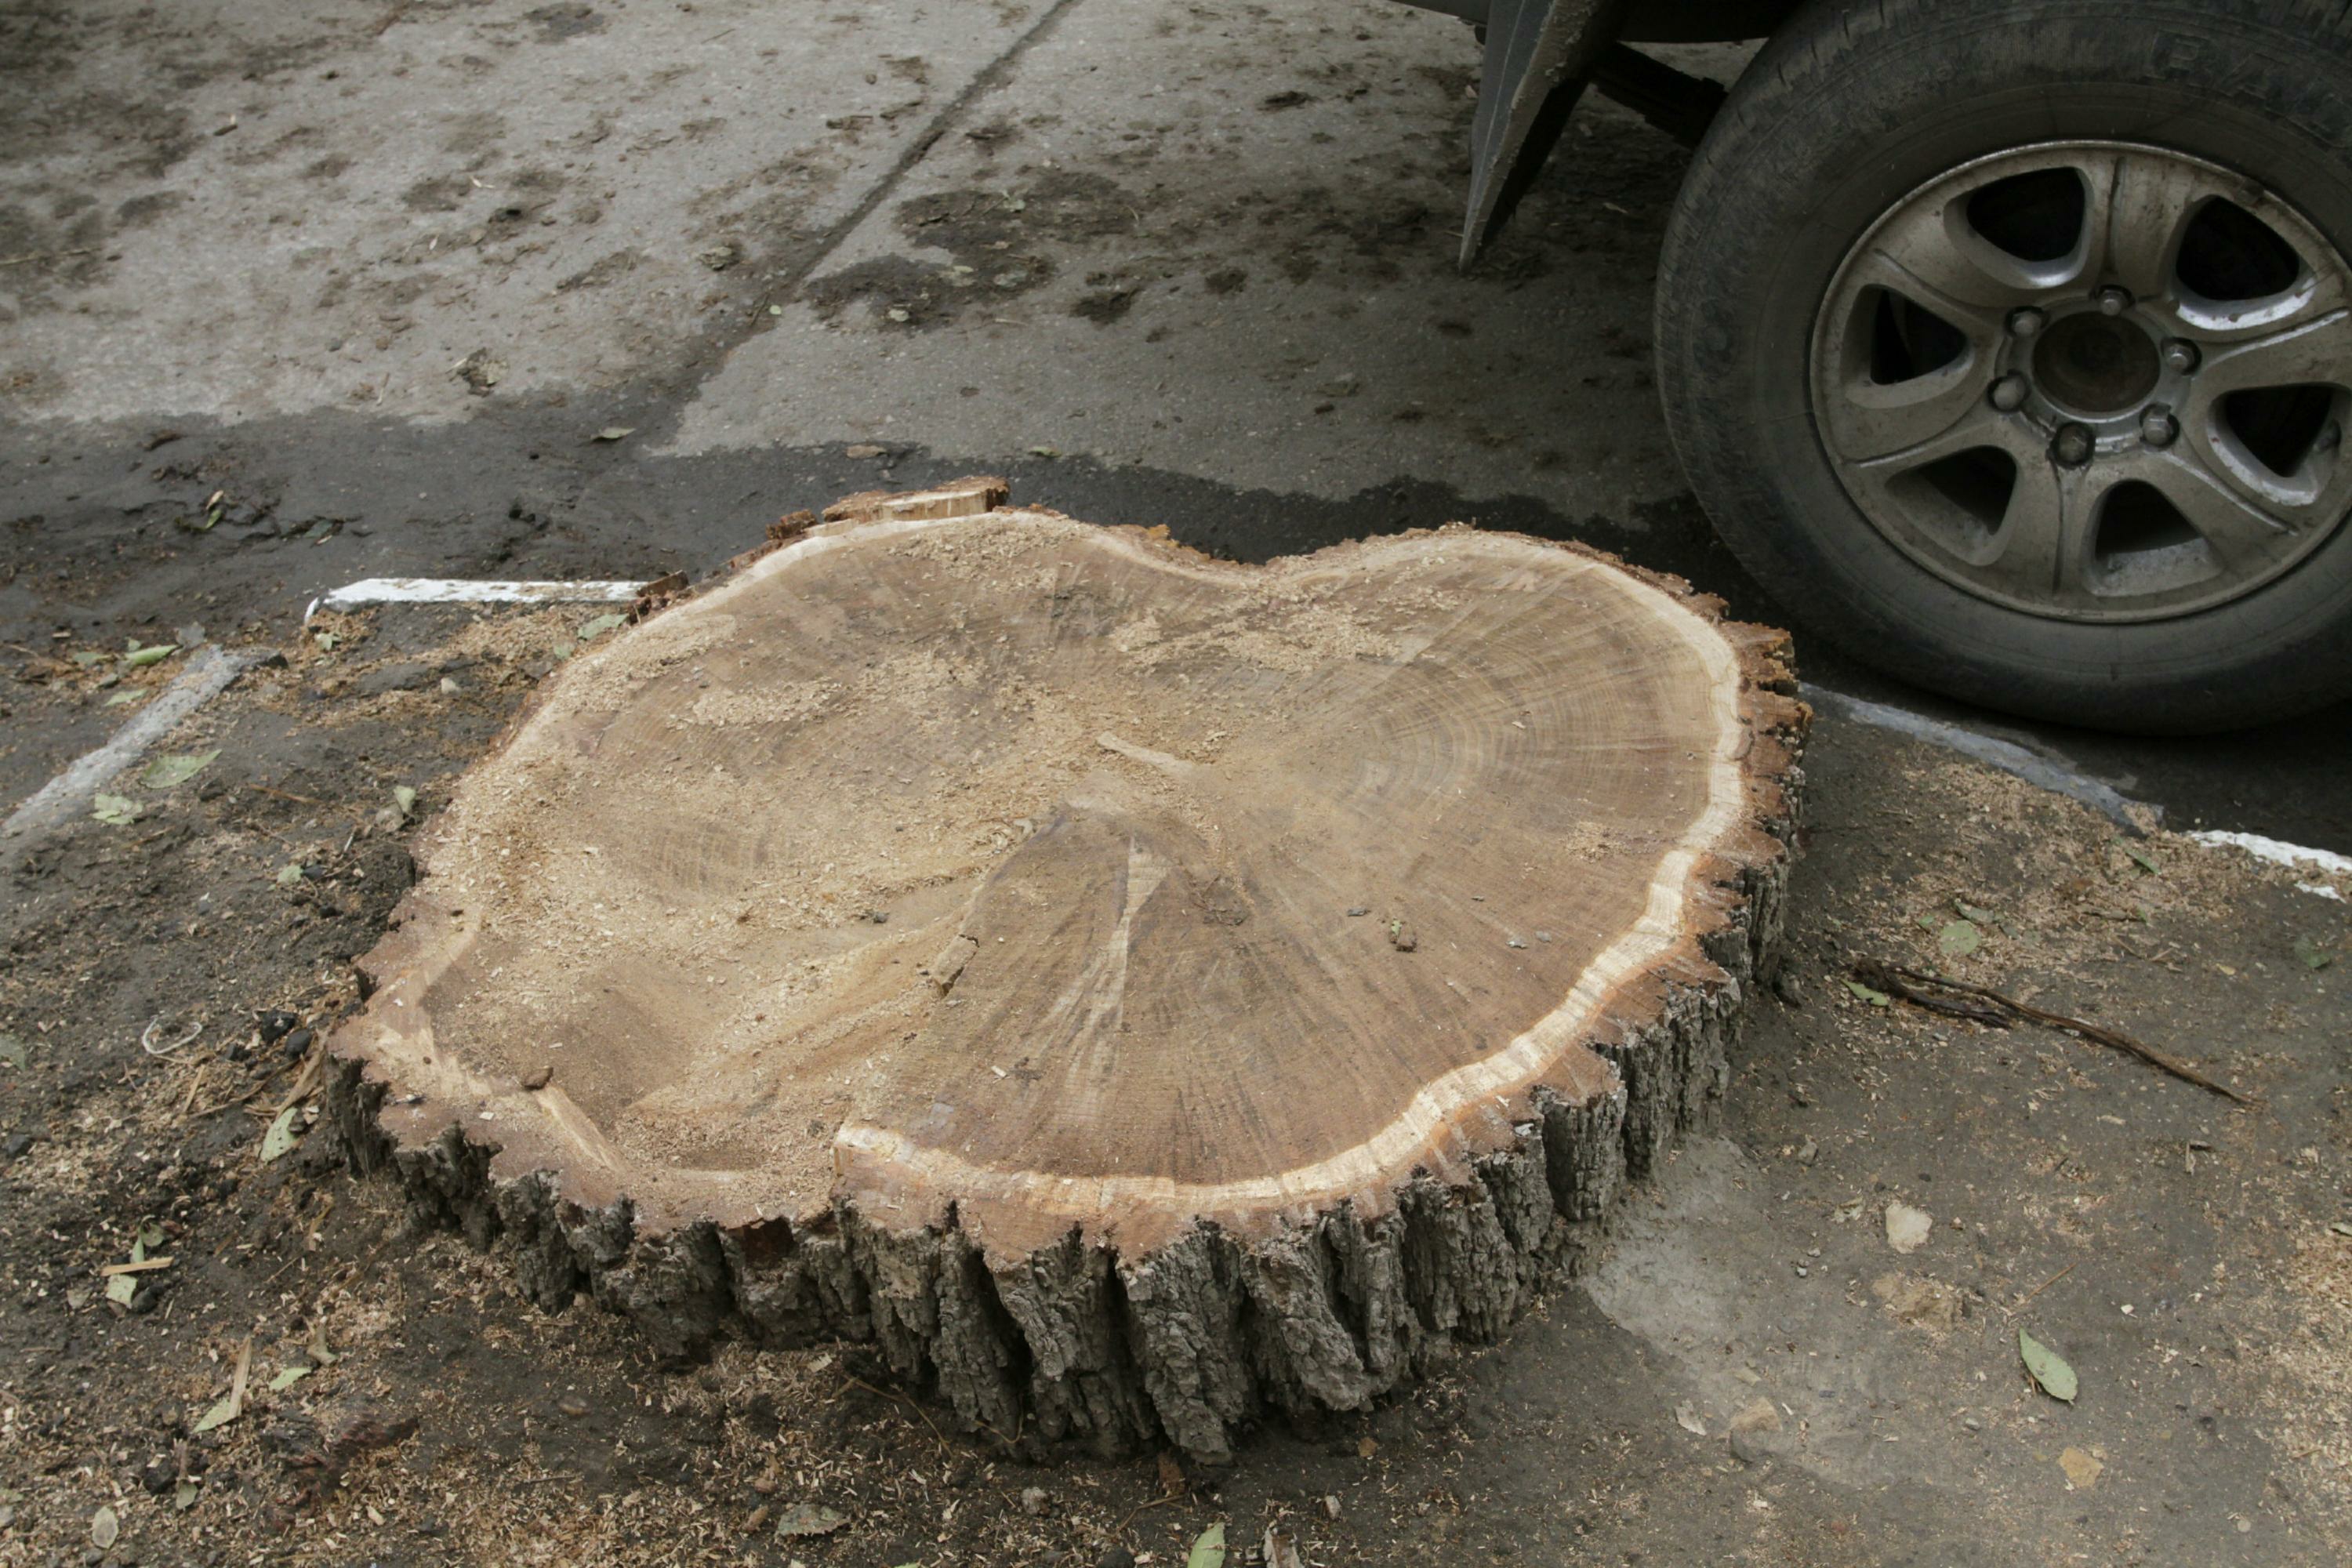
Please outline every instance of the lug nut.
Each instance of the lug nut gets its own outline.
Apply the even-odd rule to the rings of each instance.
[[[2139,431],[2143,442],[2150,447],[2162,447],[2169,446],[2179,436],[2179,426],[2171,413],[2162,405],[2157,405],[2144,409],[2139,419]]]
[[[2111,285],[2099,289],[2095,297],[2097,307],[2102,314],[2108,317],[2117,317],[2133,305],[2134,298],[2128,290],[2119,286]]]
[[[2197,369],[2200,362],[2200,354],[2195,345],[2183,340],[2175,339],[2168,342],[2162,351],[2162,362],[2168,369],[2176,374],[2186,374]]]
[[[2007,320],[2008,330],[2012,336],[2022,339],[2032,337],[2039,332],[2044,323],[2044,315],[2041,310],[2032,307],[2023,307],[2011,311]]]
[[[1990,390],[1990,402],[1995,409],[2003,413],[2015,412],[2025,402],[2030,388],[2023,374],[2011,373],[2001,376],[1993,383]]]
[[[2071,468],[2083,466],[2089,461],[2095,451],[2095,439],[2091,431],[2083,425],[2071,423],[2063,426],[2056,432],[2052,447],[2053,458],[2061,465]]]

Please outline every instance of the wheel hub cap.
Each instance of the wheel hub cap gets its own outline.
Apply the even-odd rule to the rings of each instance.
[[[2113,319],[2091,310],[2057,319],[2042,333],[2031,357],[2033,379],[2052,403],[2084,416],[2102,416],[2137,407],[2153,392],[2162,370],[2157,341],[2136,321]]]

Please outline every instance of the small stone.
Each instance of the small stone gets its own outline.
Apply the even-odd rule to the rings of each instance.
[[[521,1079],[521,1087],[527,1090],[535,1091],[545,1088],[551,1079],[552,1070],[551,1066],[542,1065],[529,1071]]]
[[[871,459],[884,456],[886,448],[878,445],[867,443],[848,445],[845,449],[845,456],[854,459]]]
[[[1900,1254],[1908,1254],[1916,1250],[1930,1238],[1933,1229],[1932,1216],[1926,1211],[1896,1200],[1886,1205],[1884,1216],[1885,1237],[1891,1249]]]
[[[1136,1568],[1136,1560],[1131,1552],[1122,1546],[1113,1546],[1106,1551],[1097,1562],[1096,1568]]]
[[[1417,949],[1417,937],[1412,928],[1401,921],[1391,921],[1389,935],[1391,945],[1396,951],[1408,953]]]
[[[1370,914],[1370,907],[1360,906],[1349,907],[1346,912],[1350,918],[1362,917]]]
[[[438,684],[439,690],[444,694],[457,694],[461,689],[456,679],[446,677],[442,677]]]
[[[0,1143],[0,1154],[12,1161],[25,1156],[31,1150],[34,1141],[31,1135],[20,1131],[8,1136],[4,1143]]]
[[[877,910],[868,910],[865,915],[865,919],[872,923],[878,924],[887,923],[889,917],[887,911]]]
[[[1790,1006],[1801,1006],[1805,996],[1802,983],[1793,970],[1783,968],[1773,981],[1774,993],[1782,1003]]]
[[[257,1020],[258,1030],[264,1042],[273,1044],[281,1039],[299,1026],[299,1020],[298,1016],[290,1012],[274,1011],[261,1014]]]
[[[1045,1513],[1048,1495],[1042,1488],[1032,1486],[1023,1489],[1020,1495],[1020,1504],[1024,1512],[1034,1517]]]
[[[575,1394],[568,1394],[557,1400],[557,1409],[563,1415],[575,1418],[584,1417],[590,1413],[588,1403]]]
[[[282,1052],[289,1058],[299,1058],[307,1054],[315,1037],[313,1031],[307,1027],[294,1029],[286,1036],[281,1046]]]
[[[1799,1163],[1809,1166],[1814,1163],[1818,1157],[1819,1149],[1815,1141],[1809,1136],[1798,1151],[1795,1157]]]

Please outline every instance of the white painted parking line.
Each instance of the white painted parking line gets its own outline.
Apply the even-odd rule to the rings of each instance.
[[[305,620],[321,609],[342,610],[371,605],[438,603],[530,604],[582,603],[618,603],[635,600],[646,585],[644,581],[510,581],[417,578],[370,578],[349,584],[314,600],[305,615]]]
[[[195,710],[269,655],[260,650],[228,651],[210,645],[198,649],[175,680],[120,728],[105,744],[83,755],[20,805],[0,827],[0,841],[11,860],[29,840],[88,813],[96,794]]]
[[[2225,830],[2200,830],[2186,836],[2205,846],[2236,847],[2260,859],[2294,868],[2312,869],[2333,875],[2352,877],[2352,858],[2329,850],[2296,845],[2255,834]],[[2296,884],[2303,890],[2342,902],[2343,895],[2332,887],[2312,881]]]

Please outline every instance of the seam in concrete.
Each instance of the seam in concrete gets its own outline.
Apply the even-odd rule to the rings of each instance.
[[[1003,83],[1021,57],[1044,37],[1079,0],[1055,0],[1036,22],[1001,53],[981,68],[940,110],[853,208],[826,229],[815,248],[783,278],[782,293],[796,293],[900,184],[907,174],[977,100]]]

